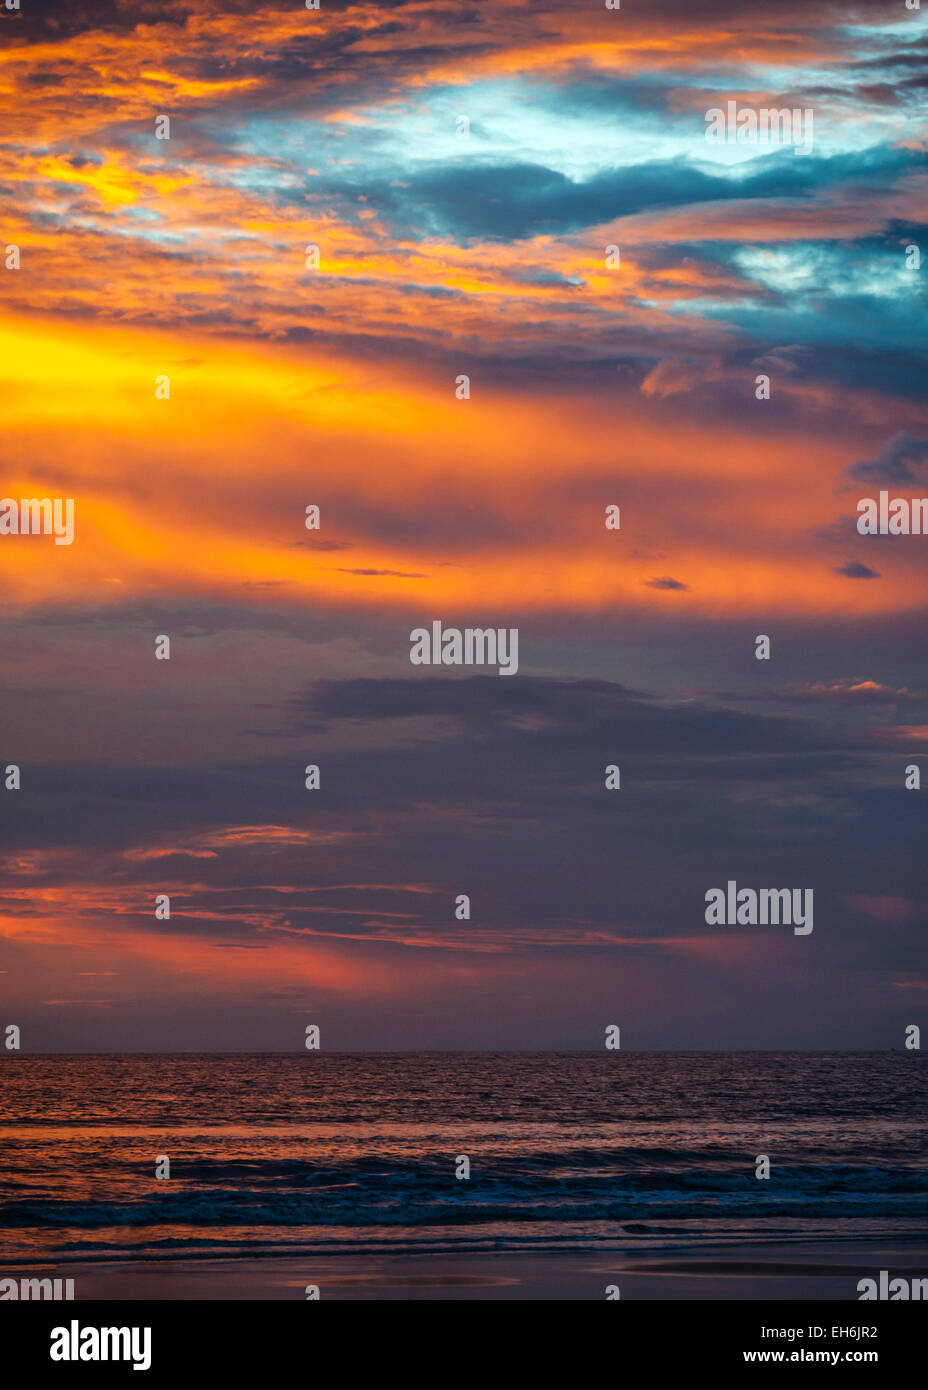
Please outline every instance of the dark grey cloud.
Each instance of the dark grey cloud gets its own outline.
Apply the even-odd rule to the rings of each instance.
[[[409,925],[453,931],[452,890],[470,892],[482,928],[631,925],[646,937],[701,931],[704,888],[726,879],[811,884],[837,909],[842,894],[878,892],[884,879],[896,894],[917,897],[928,891],[928,864],[912,852],[925,827],[925,802],[869,777],[872,753],[851,736],[811,720],[742,713],[693,701],[656,701],[613,682],[540,680],[519,675],[324,682],[312,687],[292,713],[305,734],[299,754],[234,765],[190,767],[30,766],[22,792],[0,797],[6,851],[69,848],[78,856],[52,857],[36,874],[9,877],[0,900],[14,915],[41,913],[42,901],[8,893],[29,883],[100,885],[117,894],[119,929],[150,931],[149,885],[170,880],[176,898],[169,931],[244,942],[272,940],[278,930],[306,928],[335,935],[378,934],[391,913],[409,913]],[[398,723],[395,741],[351,750],[327,741],[327,732],[385,720]],[[226,827],[291,826],[309,839],[243,844],[216,834]],[[322,788],[307,793],[302,776],[306,760],[321,765]],[[605,767],[621,765],[622,790],[605,790]],[[139,848],[173,850],[165,859],[126,855]],[[401,884],[430,885],[435,894],[396,893]],[[211,846],[214,857],[187,857]]]
[[[542,233],[566,234],[646,210],[734,198],[774,196],[782,192],[811,192],[815,186],[813,174],[785,164],[777,177],[767,172],[740,181],[693,167],[686,159],[678,158],[610,170],[579,182],[560,172],[535,163],[502,164],[490,161],[441,163],[418,171],[404,171],[404,189],[393,188],[391,178],[363,185],[369,201],[398,232],[424,239],[437,235],[447,236],[461,245],[473,239],[511,241]],[[345,194],[355,189],[351,178],[328,184],[328,191]]]
[[[913,703],[925,704],[928,718],[928,692],[887,686],[871,681],[851,680],[824,684],[806,684],[783,689],[778,688],[761,693],[724,691],[715,692],[719,700],[740,702],[832,704],[850,707],[895,705]]]
[[[370,568],[354,568],[350,569],[337,566],[338,572],[367,577],[390,577],[422,579],[428,577],[426,574],[422,573]]]
[[[868,580],[882,577],[879,572],[862,563],[854,561],[850,561],[845,564],[834,568],[834,572],[847,578]]]
[[[665,576],[651,579],[644,582],[647,586],[658,590],[679,591],[688,591],[690,586],[672,577]]]
[[[928,439],[915,437],[903,432],[894,436],[883,445],[874,459],[855,462],[847,466],[841,475],[848,483],[857,482],[889,487],[896,486],[919,485],[928,464]]]
[[[924,169],[928,162],[921,151],[878,146],[871,150],[827,157],[815,153],[797,160],[791,150],[777,151],[737,172],[716,172],[683,156],[610,168],[582,181],[539,163],[503,163],[489,157],[470,159],[464,156],[412,169],[400,163],[373,177],[366,166],[363,179],[352,169],[326,168],[300,188],[282,187],[275,196],[282,202],[298,206],[335,201],[346,219],[357,218],[362,208],[375,208],[395,233],[412,238],[449,237],[460,245],[472,240],[511,241],[542,233],[566,235],[623,217],[655,209],[734,200],[810,199],[831,188],[853,198],[884,196],[898,179]],[[371,157],[384,158],[376,131],[358,135],[357,139],[372,142]],[[214,137],[235,143],[235,126]],[[617,84],[617,102],[621,100],[621,84]]]

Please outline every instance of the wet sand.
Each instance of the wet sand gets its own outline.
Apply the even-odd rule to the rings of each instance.
[[[928,1242],[853,1242],[837,1244],[822,1242],[773,1244],[682,1253],[423,1254],[419,1255],[351,1254],[189,1259],[170,1258],[122,1263],[72,1263],[0,1272],[4,1275],[74,1278],[76,1300],[306,1300],[306,1285],[318,1285],[322,1299],[359,1300],[501,1300],[605,1300],[608,1285],[618,1285],[622,1299],[799,1300],[858,1300],[857,1281],[885,1270],[910,1277],[928,1277]]]

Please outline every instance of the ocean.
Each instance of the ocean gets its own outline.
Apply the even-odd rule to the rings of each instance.
[[[352,1253],[691,1251],[779,1242],[924,1241],[928,1232],[928,1070],[918,1053],[602,1053],[23,1055],[0,1060],[0,1237],[4,1267],[49,1263]],[[770,1178],[755,1177],[755,1160],[769,1156]],[[156,1179],[156,1165],[167,1158],[171,1177]],[[470,1178],[457,1178],[461,1157],[469,1159]]]

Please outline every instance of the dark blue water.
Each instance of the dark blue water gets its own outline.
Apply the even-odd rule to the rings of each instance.
[[[682,1249],[789,1238],[796,1240],[928,1235],[928,1069],[918,1053],[849,1054],[613,1053],[544,1054],[395,1054],[24,1056],[0,1060],[0,1238],[4,1263],[66,1259],[318,1251]],[[755,1158],[765,1153],[772,1163],[769,1181],[755,1178]],[[456,1158],[470,1158],[471,1179],[455,1178]],[[154,1178],[160,1155],[170,1159],[170,1180]]]

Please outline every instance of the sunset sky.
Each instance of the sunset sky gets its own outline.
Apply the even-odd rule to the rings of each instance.
[[[859,536],[859,498],[928,495],[925,281],[928,271],[928,4],[654,0],[385,3],[212,0],[22,0],[21,12],[0,11],[0,495],[75,499],[75,542],[0,534],[0,767],[21,767],[21,790],[0,790],[0,1025],[20,1024],[24,1050],[302,1049],[305,1024],[319,1024],[324,1048],[600,1048],[608,1023],[630,1048],[901,1047],[906,1024],[927,1024],[925,797],[905,788],[905,766],[928,768],[928,536]],[[409,631],[432,624],[519,628],[519,672],[411,666]],[[705,892],[732,879],[741,886],[814,888],[814,932],[705,925]],[[705,112],[727,105],[813,109],[813,148],[707,143]],[[154,897],[171,895],[171,921],[155,921]],[[304,789],[306,764],[321,766],[321,790]],[[755,660],[756,635],[770,635],[772,660]],[[171,661],[155,661],[157,635],[171,636]],[[603,787],[611,763],[621,766],[621,791]],[[455,897],[467,893],[473,916],[455,920]]]

